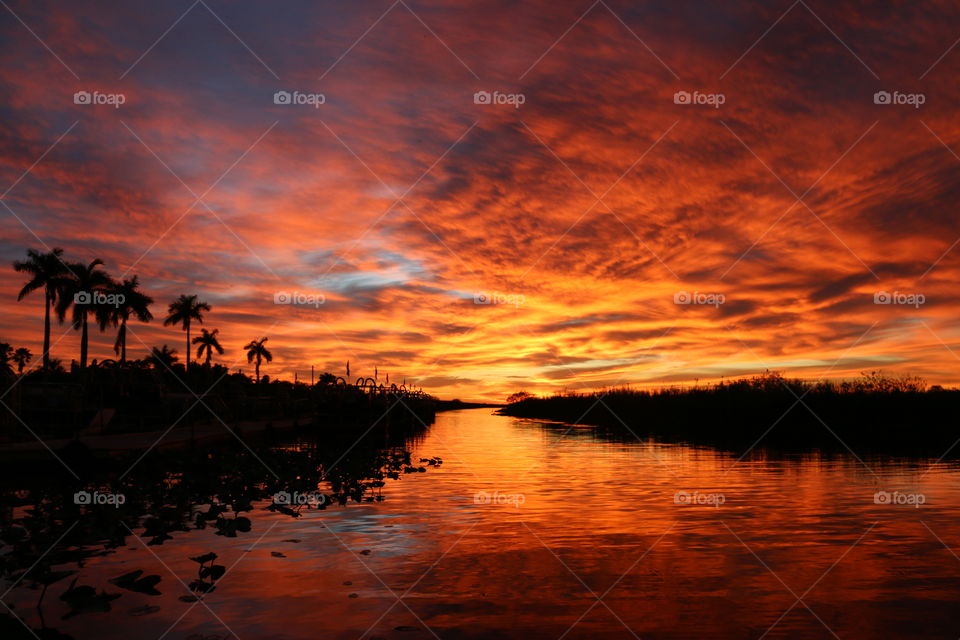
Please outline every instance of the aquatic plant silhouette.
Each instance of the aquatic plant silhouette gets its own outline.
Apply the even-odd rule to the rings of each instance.
[[[44,564],[35,571],[30,571],[25,575],[29,575],[28,581],[33,584],[41,588],[40,594],[36,606],[38,611],[42,610],[43,602],[47,591],[49,587],[59,581],[76,573],[76,571],[70,570],[53,570],[49,564]]]
[[[251,450],[239,445],[206,450],[151,453],[122,479],[114,469],[128,469],[136,454],[96,465],[82,483],[57,474],[25,478],[22,487],[8,485],[0,489],[0,503],[18,508],[0,509],[0,577],[23,576],[22,587],[41,588],[38,613],[41,619],[45,587],[75,575],[76,579],[61,597],[71,618],[86,613],[111,611],[110,604],[126,592],[154,596],[159,593],[159,577],[136,569],[108,580],[119,592],[84,583],[78,572],[86,558],[127,545],[129,536],[136,535],[149,546],[177,544],[179,536],[211,527],[219,537],[239,537],[255,530],[259,517],[301,517],[335,505],[382,501],[385,482],[440,464],[439,458],[425,458],[415,465],[404,445],[423,431],[423,424],[411,421],[406,427],[398,423],[390,429],[377,430],[359,442],[349,430],[327,432],[322,439],[314,437],[288,444],[250,442]],[[217,588],[224,571],[208,553],[193,559],[201,565],[189,587],[199,598]],[[85,489],[126,495],[124,504],[106,509],[76,504],[74,494]],[[276,508],[272,497],[279,491],[315,492],[322,497],[312,504]],[[283,470],[283,477],[277,478],[269,469]],[[42,639],[57,637],[51,629]]]
[[[161,581],[161,576],[157,575],[151,575],[143,576],[143,569],[138,569],[109,580],[110,583],[129,591],[148,595],[157,596],[162,593],[156,589],[156,585]]]
[[[111,602],[119,598],[120,594],[108,593],[101,589],[99,593],[94,587],[86,585],[77,586],[78,578],[75,577],[70,586],[59,598],[69,606],[70,610],[61,617],[65,620],[84,613],[103,612],[109,612],[111,608]]]
[[[192,581],[189,585],[190,590],[201,594],[205,594],[214,591],[216,587],[215,582],[225,574],[226,570],[226,566],[214,564],[214,562],[218,557],[216,553],[209,552],[200,556],[189,558],[193,561],[199,563],[197,578]]]

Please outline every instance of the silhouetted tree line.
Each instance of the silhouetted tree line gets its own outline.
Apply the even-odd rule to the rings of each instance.
[[[654,437],[670,441],[687,441],[743,451],[756,445],[798,449],[808,448],[941,455],[958,441],[953,418],[960,404],[960,390],[928,387],[922,379],[910,376],[891,376],[875,370],[850,381],[811,381],[785,378],[781,373],[769,371],[761,375],[722,382],[713,385],[649,390],[619,388],[589,393],[568,393],[545,398],[517,394],[500,412],[507,415],[597,426],[599,431],[618,437]]]
[[[27,249],[27,260],[14,261],[13,268],[29,277],[18,293],[18,302],[35,292],[42,292],[44,297],[44,331],[41,370],[58,371],[63,369],[62,363],[50,356],[51,314],[61,324],[68,321],[73,329],[80,332],[79,370],[87,369],[89,330],[91,322],[102,332],[111,327],[117,330],[114,353],[119,359],[102,361],[98,365],[128,364],[127,353],[128,322],[132,320],[149,323],[154,317],[150,309],[155,300],[141,290],[138,276],[116,280],[103,268],[104,262],[98,258],[86,263],[67,260],[61,247],[45,252]],[[196,345],[196,358],[210,367],[214,352],[222,356],[224,350],[218,339],[219,329],[201,329],[201,335],[191,338],[193,324],[203,324],[205,315],[213,308],[195,294],[183,294],[169,304],[163,326],[179,326],[185,333],[185,364],[191,365],[191,347]],[[17,364],[17,373],[21,374],[33,355],[26,349],[13,350],[7,343],[0,343],[0,373],[13,373],[13,364]],[[135,361],[133,365],[171,368],[178,360],[177,352],[166,345],[153,348],[143,360]],[[271,362],[274,356],[264,347],[267,337],[251,340],[245,347],[248,362],[255,362],[257,382],[262,361]]]

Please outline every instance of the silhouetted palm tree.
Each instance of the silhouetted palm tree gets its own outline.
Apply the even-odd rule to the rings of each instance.
[[[139,290],[138,276],[134,275],[131,279],[125,279],[121,282],[115,282],[108,288],[108,293],[115,295],[118,302],[114,305],[103,305],[98,308],[98,320],[101,331],[109,324],[115,327],[119,325],[119,329],[114,348],[115,354],[119,355],[121,364],[126,362],[126,350],[127,322],[131,316],[142,322],[149,322],[154,318],[148,306],[153,303],[153,298]]]
[[[27,249],[28,260],[24,261],[17,261],[12,265],[17,272],[28,273],[31,278],[23,286],[18,295],[18,302],[32,292],[42,288],[44,292],[45,302],[43,352],[43,365],[45,369],[49,368],[50,332],[50,310],[58,299],[64,276],[70,272],[62,259],[63,249],[55,248],[47,253],[42,253],[33,249]]]
[[[212,308],[205,302],[199,301],[197,295],[181,295],[178,299],[169,304],[168,316],[164,322],[164,326],[179,325],[186,331],[186,363],[189,367],[191,346],[190,333],[191,322],[195,320],[201,324],[203,323],[202,312],[209,312]]]
[[[206,352],[205,365],[209,366],[212,356],[213,350],[216,350],[218,354],[222,355],[224,350],[216,338],[220,330],[216,329],[209,333],[206,329],[202,329],[201,335],[194,338],[192,343],[200,345],[197,350],[196,356],[199,361],[204,351]]]
[[[261,361],[265,359],[268,362],[272,362],[272,353],[263,345],[268,341],[267,337],[257,340],[253,340],[244,347],[247,352],[248,363],[255,360],[256,382],[260,383],[260,371]]]
[[[94,298],[98,294],[103,294],[113,285],[113,281],[106,271],[98,268],[105,263],[99,259],[95,259],[87,265],[72,262],[67,264],[71,276],[63,279],[64,285],[61,290],[56,309],[61,323],[72,304],[72,327],[81,331],[80,368],[84,369],[87,363],[88,347],[88,317],[90,313],[97,314],[100,306]]]
[[[13,374],[12,363],[11,365],[12,359],[13,349],[10,344],[4,342],[0,342],[0,374]]]
[[[170,349],[165,343],[161,348],[153,347],[150,354],[145,360],[149,362],[157,369],[165,369],[172,368],[178,359],[176,350]]]
[[[12,357],[13,361],[17,364],[18,374],[22,374],[25,367],[32,358],[32,354],[29,349],[22,347],[15,350]]]

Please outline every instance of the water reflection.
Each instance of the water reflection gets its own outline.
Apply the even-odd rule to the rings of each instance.
[[[83,559],[77,583],[124,593],[108,613],[89,613],[60,621],[68,607],[55,597],[45,608],[52,625],[77,638],[186,637],[290,638],[618,638],[933,637],[952,634],[960,622],[955,602],[960,582],[960,562],[947,547],[959,548],[957,464],[812,454],[784,457],[764,453],[744,458],[706,448],[602,439],[592,432],[492,415],[487,409],[442,413],[426,435],[408,444],[414,466],[430,467],[428,472],[399,473],[400,483],[386,475],[350,508],[303,508],[300,518],[269,510],[265,490],[308,490],[314,479],[295,460],[317,454],[308,445],[276,449],[266,461],[286,479],[274,485],[263,468],[231,468],[227,457],[217,473],[230,500],[251,502],[253,530],[232,536],[208,520],[206,528],[168,531],[173,540],[153,545],[128,537],[124,545]],[[201,601],[183,602],[200,564],[192,559],[213,551],[224,571]],[[139,569],[162,578],[157,597],[107,582]],[[4,599],[22,612],[31,608],[38,592],[19,588]],[[876,501],[879,492],[924,496],[923,504]],[[177,479],[192,499],[205,481],[185,473]],[[388,450],[366,475],[393,460]],[[49,591],[59,596],[73,575]],[[348,495],[355,485],[345,480],[340,489]],[[59,557],[50,570],[71,566]],[[419,463],[439,455],[444,464]],[[723,496],[710,502],[693,496]]]
[[[152,597],[150,602],[128,610],[133,617],[147,616],[163,610],[152,599],[163,596],[159,583],[172,590],[180,603],[207,605],[201,600],[215,591],[229,568],[217,561],[219,554],[209,549],[193,555],[200,541],[189,533],[208,530],[215,536],[205,542],[211,549],[223,547],[219,540],[253,535],[255,513],[272,513],[288,520],[350,503],[379,503],[386,482],[443,464],[438,457],[415,462],[403,446],[417,443],[421,429],[409,424],[398,428],[374,430],[363,437],[340,430],[321,440],[316,436],[290,443],[242,442],[212,450],[135,454],[96,461],[87,451],[70,451],[70,473],[4,475],[0,567],[9,599],[15,606],[0,622],[9,637],[74,637],[52,627],[74,626],[48,623],[49,611],[55,609],[61,622],[86,614],[109,614],[125,592]],[[115,554],[125,563],[139,546],[168,571],[157,574],[137,568],[112,577],[86,569]],[[192,572],[174,571],[155,549],[165,545],[195,564]],[[76,625],[80,637],[97,637],[82,625]],[[53,603],[46,594],[55,589],[60,595]],[[270,557],[286,557],[280,551],[272,551]]]

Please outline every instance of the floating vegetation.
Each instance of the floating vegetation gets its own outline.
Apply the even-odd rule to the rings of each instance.
[[[80,575],[87,560],[123,549],[143,551],[147,547],[175,545],[183,536],[212,530],[211,542],[218,537],[235,538],[254,532],[261,517],[299,518],[335,506],[382,501],[387,483],[400,480],[405,472],[422,472],[441,463],[440,458],[425,458],[414,465],[410,452],[401,447],[418,432],[395,427],[390,435],[378,432],[359,442],[350,433],[298,440],[281,445],[256,445],[256,449],[224,447],[209,451],[155,452],[133,465],[136,458],[116,459],[86,469],[81,481],[52,474],[23,478],[23,485],[0,487],[0,577],[19,586],[15,588],[39,590],[34,613],[25,615],[24,622],[36,622],[28,629],[11,616],[0,616],[0,638],[38,637],[42,640],[71,640],[43,622],[44,597],[49,587],[71,577],[73,582],[58,598],[66,607],[65,620],[88,613],[111,613],[114,602],[125,594],[149,597],[161,596],[161,576],[135,568],[105,581],[112,586],[87,584]],[[190,558],[198,567],[195,575],[182,577],[190,592],[177,597],[180,602],[193,603],[220,588],[219,581],[227,571],[215,550]],[[120,610],[125,616],[146,616],[158,612],[158,605],[149,602]],[[9,635],[1,633],[11,619],[16,626]],[[123,499],[102,500],[88,499],[88,495]],[[287,554],[273,550],[271,557],[284,558]],[[300,543],[296,537],[283,542]]]

